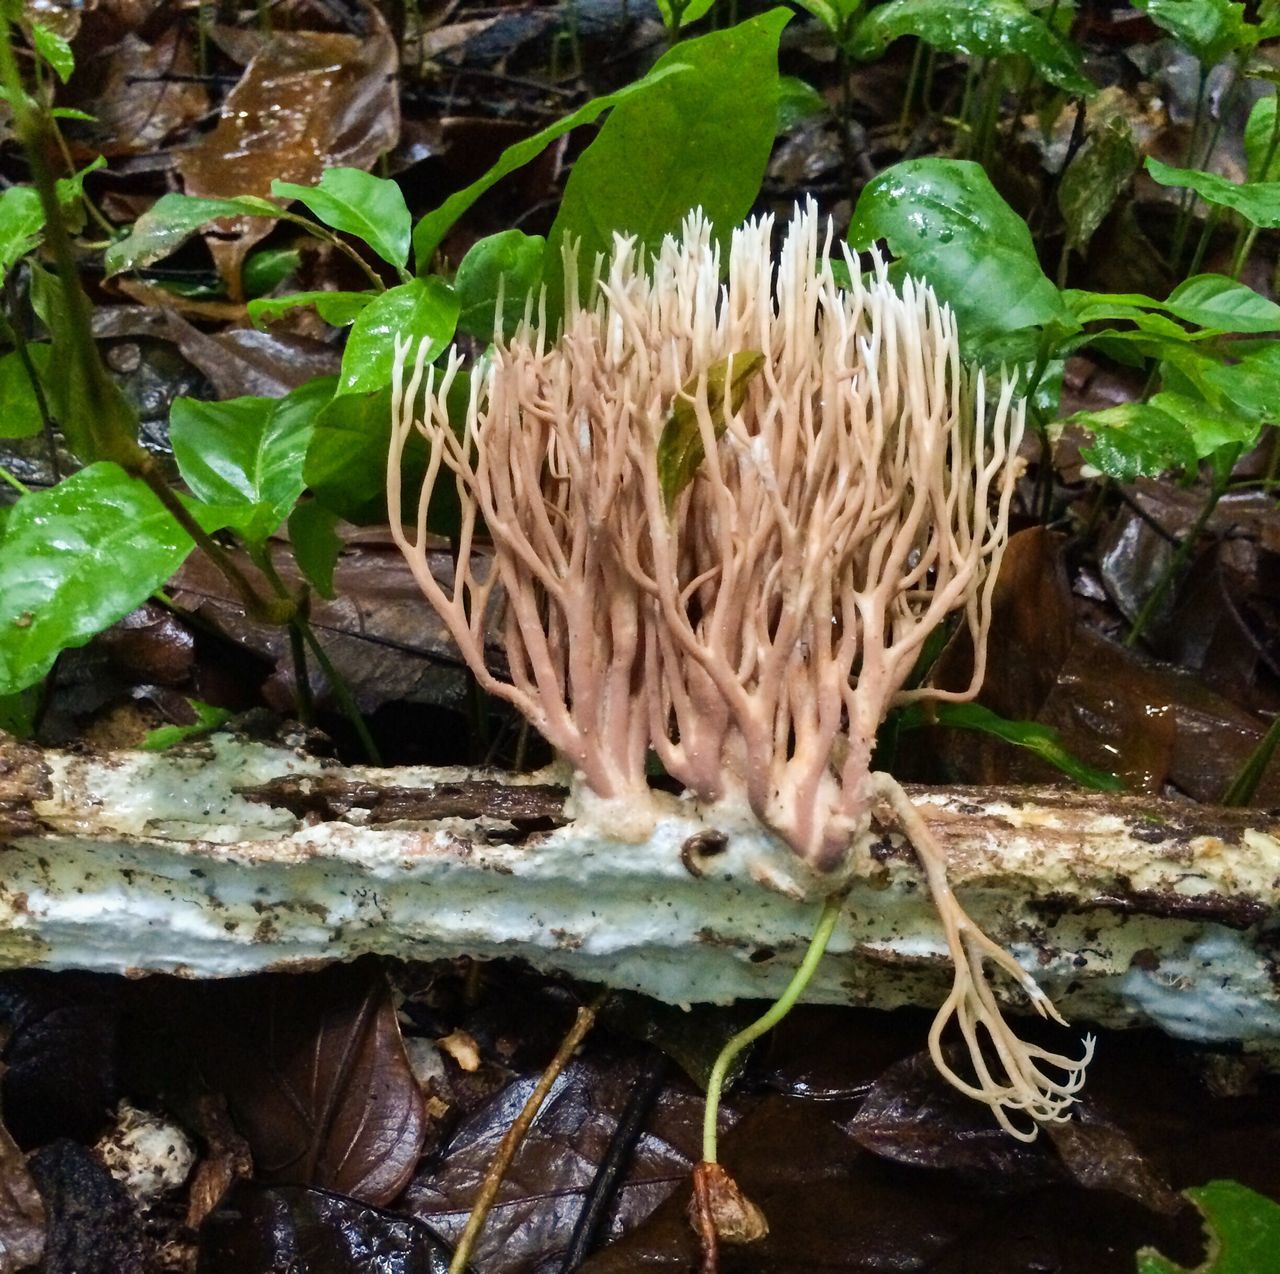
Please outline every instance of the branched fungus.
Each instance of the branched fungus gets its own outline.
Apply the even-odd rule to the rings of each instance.
[[[651,262],[621,236],[579,305],[574,253],[566,253],[568,310],[555,340],[530,301],[518,330],[471,370],[466,422],[449,422],[445,400],[461,368],[458,354],[428,371],[422,349],[398,348],[388,480],[393,534],[482,686],[512,702],[575,768],[581,784],[601,798],[644,805],[649,748],[713,823],[736,824],[748,810],[805,864],[815,893],[835,895],[860,868],[852,848],[878,808],[888,807],[918,854],[956,966],[955,982],[929,1037],[934,1060],[949,1082],[990,1106],[1005,1129],[1029,1140],[1038,1121],[1064,1118],[1088,1062],[1054,1054],[1017,1039],[984,973],[989,963],[1015,979],[1039,1012],[1061,1020],[1028,973],[974,924],[948,886],[945,857],[898,783],[870,768],[876,731],[892,707],[918,698],[970,698],[982,683],[993,580],[1004,548],[1024,413],[1011,376],[994,385],[962,366],[953,317],[924,284],[904,278],[896,290],[878,258],[866,284],[855,257],[831,261],[831,234],[811,206],[797,213],[775,258],[770,217],[733,232],[725,281],[711,228],[695,213]],[[960,694],[907,686],[927,637],[951,615],[968,627],[975,655],[972,684]],[[425,521],[429,491],[447,469],[464,511],[453,581],[440,583],[428,567]],[[402,528],[401,457],[415,427],[426,439],[430,457],[414,535]],[[511,679],[494,677],[484,662],[485,611],[499,604]],[[943,1054],[942,1030],[954,1020],[967,1048],[971,1076],[960,1075]],[[471,553],[482,523],[493,547],[487,574]],[[842,263],[853,285],[836,281]]]

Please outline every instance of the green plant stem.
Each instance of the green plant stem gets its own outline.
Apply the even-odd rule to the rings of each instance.
[[[1144,603],[1125,638],[1124,645],[1130,648],[1136,645],[1163,603],[1170,588],[1182,573],[1220,499],[1227,490],[1229,473],[1226,477],[1215,477],[1207,498],[1191,529],[1181,542]]]
[[[813,935],[801,964],[781,996],[765,1014],[730,1039],[718,1055],[708,1081],[703,1129],[703,1162],[717,1163],[717,1131],[718,1111],[725,1079],[734,1061],[743,1050],[779,1023],[792,1009],[810,982],[822,959],[843,906],[843,896],[831,896],[825,900]]]
[[[12,343],[32,390],[41,419],[43,436],[45,441],[51,473],[56,482],[62,477],[58,460],[54,421],[40,377],[31,359],[26,338],[21,329],[21,324],[9,316],[0,316],[0,334]],[[16,308],[14,297],[13,275],[5,277],[4,288],[11,316]]]
[[[302,638],[310,649],[326,678],[346,717],[350,721],[370,764],[382,765],[381,755],[347,683],[332,662],[309,622],[304,618],[299,617],[298,622]]]
[[[2,480],[16,490],[22,495],[26,495],[30,493],[30,489],[24,484],[10,471],[2,465],[0,465],[0,480]]]
[[[1180,198],[1170,258],[1170,264],[1176,272],[1186,239],[1192,204],[1192,191],[1184,189]],[[1201,129],[1208,82],[1209,70],[1202,62],[1200,67],[1198,87],[1191,131],[1186,158],[1186,167],[1194,167],[1196,145]]]
[[[920,85],[920,79],[923,71],[926,46],[924,40],[917,40],[906,86],[898,126],[900,145],[905,145],[909,132],[913,103]]]
[[[1000,107],[1003,96],[1004,66],[1000,59],[991,59],[983,64],[981,76],[987,85],[979,127],[980,133],[976,152],[984,166],[989,168],[992,161]]]
[[[1189,277],[1195,275],[1199,269],[1209,245],[1215,232],[1222,213],[1222,207],[1214,204],[1210,209],[1205,221],[1190,262],[1185,273]]]
[[[967,66],[962,95],[957,121],[957,134],[964,133],[964,145],[961,144],[961,138],[957,135],[956,144],[957,156],[964,157],[972,152],[974,133],[969,117],[970,108],[978,73],[978,69],[971,59]]]
[[[1277,152],[1280,148],[1280,89],[1272,96],[1275,107],[1273,114],[1273,124],[1261,172],[1257,174],[1249,173],[1251,180],[1268,180]],[[1259,227],[1251,225],[1247,230],[1242,226],[1239,232],[1231,270],[1232,281],[1238,281],[1244,265],[1259,234]]]
[[[1251,802],[1280,742],[1280,715],[1276,715],[1264,735],[1246,761],[1221,798],[1220,804],[1227,807],[1243,807]]]

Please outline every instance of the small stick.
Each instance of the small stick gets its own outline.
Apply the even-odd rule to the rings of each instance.
[[[483,1182],[449,1266],[449,1274],[465,1274],[469,1257],[478,1239],[501,1184],[515,1155],[555,1081],[591,1029],[609,993],[606,989],[599,993],[589,1005],[579,1007],[575,1021],[519,1114],[504,1137]]]

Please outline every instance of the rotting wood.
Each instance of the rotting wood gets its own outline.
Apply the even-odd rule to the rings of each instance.
[[[220,736],[177,753],[86,756],[0,741],[0,965],[222,976],[316,964],[372,952],[404,958],[509,957],[679,1003],[777,995],[811,932],[815,905],[786,853],[756,827],[709,827],[690,804],[670,798],[648,836],[608,830],[592,810],[575,817],[555,774],[520,776],[456,769],[350,769],[282,748]],[[1280,1051],[1280,820],[1260,812],[1050,789],[938,789],[911,793],[947,852],[952,879],[970,911],[1029,968],[1075,1022],[1112,1026],[1156,1024],[1179,1036]],[[875,825],[859,848],[864,866],[808,999],[887,1006],[937,1004],[951,980],[943,936],[912,853],[889,822]]]

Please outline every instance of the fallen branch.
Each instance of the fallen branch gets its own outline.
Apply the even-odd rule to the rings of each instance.
[[[671,798],[648,835],[603,827],[589,809],[573,818],[557,775],[516,776],[458,769],[348,769],[285,749],[221,737],[179,753],[82,756],[0,742],[0,965],[212,976],[304,967],[372,952],[401,958],[510,957],[676,1003],[776,997],[787,984],[814,927],[818,906],[796,857],[755,826],[710,827],[691,804]],[[1046,789],[915,789],[911,795],[946,857],[950,881],[977,924],[1011,950],[1073,1022],[1117,1027],[1153,1023],[1180,1037],[1274,1047],[1279,1040],[1280,821],[1259,812]],[[941,1004],[953,980],[946,939],[915,859],[887,813],[856,846],[861,868],[807,1000],[884,1006]],[[1012,982],[999,988],[1018,1007]]]

